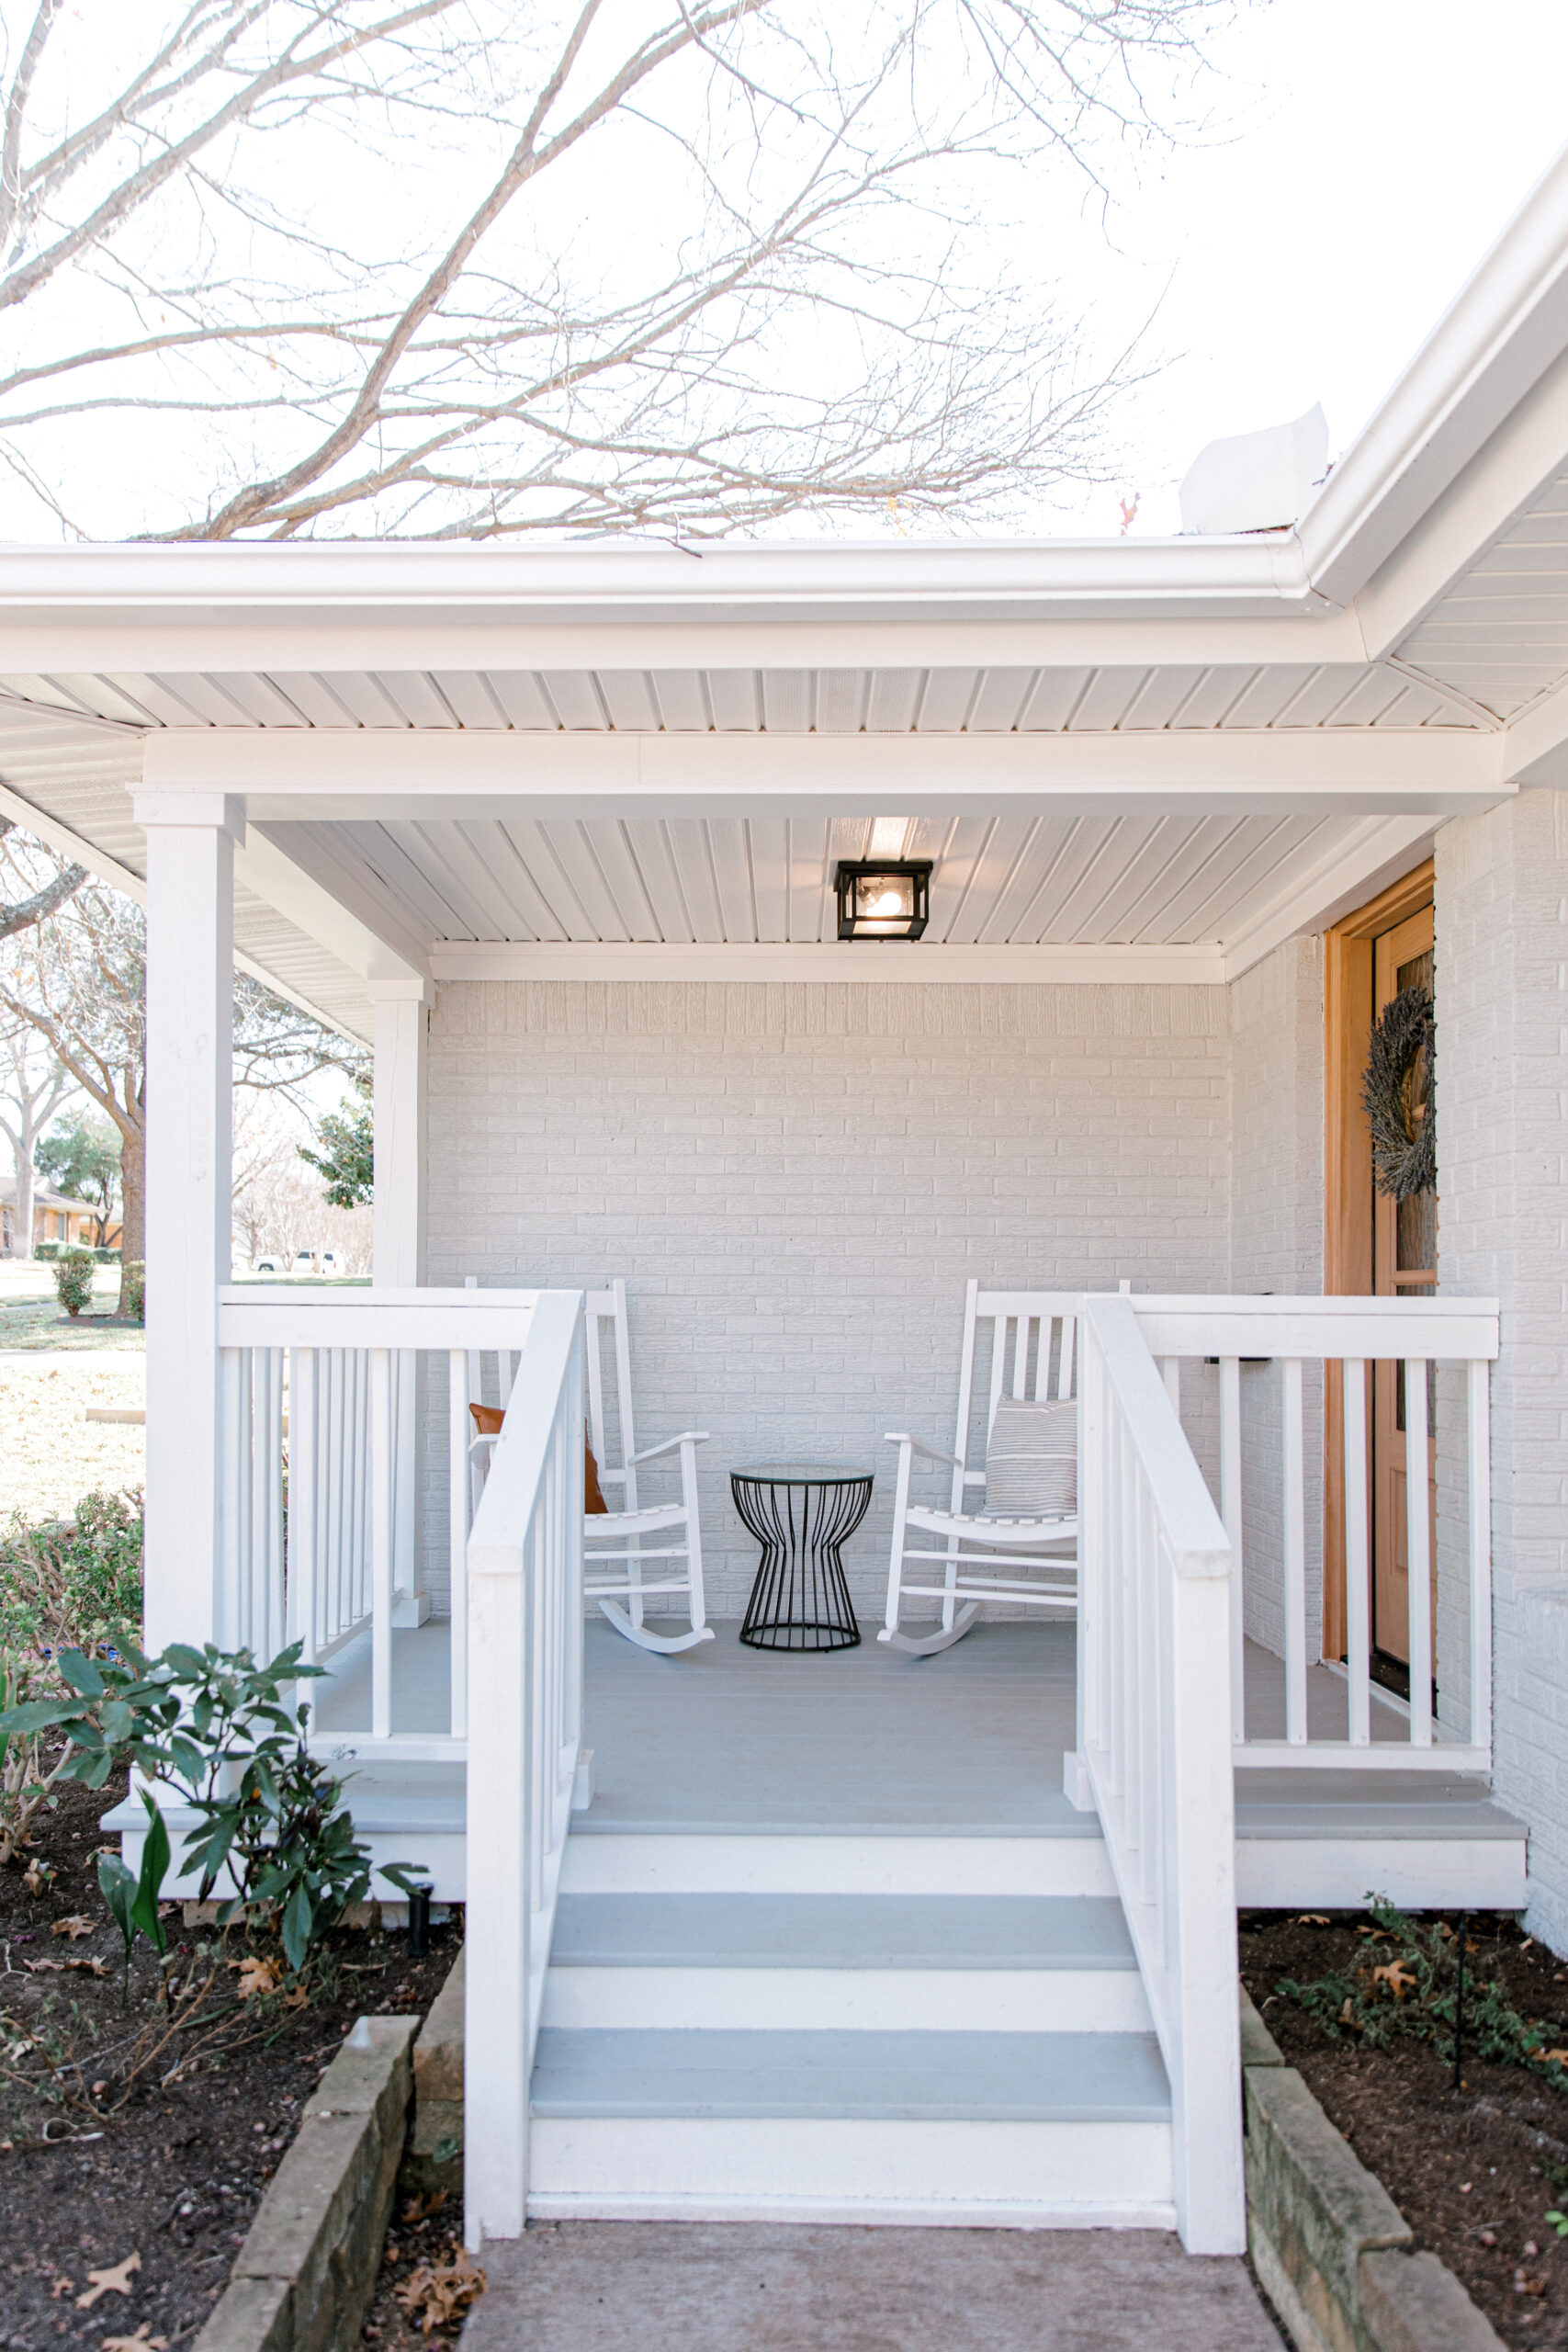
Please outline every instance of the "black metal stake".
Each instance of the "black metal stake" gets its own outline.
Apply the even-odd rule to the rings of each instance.
[[[409,1888],[408,1949],[411,1959],[419,1960],[427,1955],[433,1888],[426,1886]]]
[[[1468,1912],[1460,1914],[1458,1968],[1454,2030],[1453,2087],[1456,2091],[1462,2086],[1461,2079],[1465,1973],[1465,1955],[1468,1928]]]

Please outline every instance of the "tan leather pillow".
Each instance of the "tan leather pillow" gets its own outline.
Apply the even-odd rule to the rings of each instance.
[[[610,1515],[600,1487],[596,1462],[590,1445],[584,1441],[585,1512],[590,1515]],[[498,1435],[502,1428],[504,1409],[470,1402],[468,1408],[479,1435]]]

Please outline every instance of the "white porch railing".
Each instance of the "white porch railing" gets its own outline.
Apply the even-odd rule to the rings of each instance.
[[[529,2085],[581,1739],[583,1638],[584,1384],[581,1293],[540,1294],[469,1541],[470,1805],[468,1815],[466,1949],[465,2199],[468,2244],[522,2235],[525,2211]]]
[[[1178,1403],[1182,1359],[1218,1360],[1221,1510],[1235,1558],[1229,1636],[1231,1712],[1238,1768],[1344,1768],[1489,1771],[1492,1761],[1492,1606],[1487,1367],[1499,1352],[1496,1302],[1471,1298],[1241,1297],[1134,1299],[1138,1327]],[[1369,1372],[1389,1361],[1402,1365],[1405,1428],[1402,1439],[1408,1596],[1409,1702],[1403,1736],[1372,1737],[1372,1646]],[[1306,1427],[1303,1365],[1341,1364],[1342,1409],[1326,1433],[1341,1471],[1347,1634],[1345,1737],[1314,1736],[1309,1720],[1309,1672],[1322,1657],[1322,1611],[1309,1608]],[[1277,1476],[1279,1515],[1270,1532],[1283,1619],[1284,1736],[1247,1737],[1245,1724],[1246,1528],[1259,1523],[1243,1482],[1246,1459]],[[1463,1369],[1465,1442],[1445,1446],[1456,1464],[1462,1451],[1465,1487],[1444,1553],[1449,1573],[1465,1588],[1451,1608],[1453,1661],[1438,1658],[1432,1607],[1433,1523],[1427,1386],[1432,1366]],[[1243,1385],[1266,1382],[1265,1360],[1280,1364],[1278,1428],[1265,1432],[1261,1392],[1244,1446]],[[1466,1737],[1441,1736],[1433,1718],[1435,1677],[1461,1699]],[[1400,1719],[1379,1699],[1381,1732],[1389,1733]]]
[[[1134,1301],[1099,1296],[1085,1301],[1080,1375],[1080,1579],[1077,1757],[1068,1759],[1070,1795],[1097,1808],[1171,2085],[1174,2180],[1179,2227],[1189,2252],[1236,2254],[1247,2245],[1240,2095],[1230,1686],[1223,1668],[1228,1636],[1230,1544],[1135,1319]]]
[[[402,1761],[462,1761],[468,1727],[467,1550],[474,1503],[470,1476],[469,1384],[487,1357],[505,1366],[526,1347],[539,1294],[525,1291],[349,1290],[249,1285],[220,1290],[222,1527],[214,1614],[218,1644],[269,1655],[299,1639],[306,1663],[323,1664],[360,1634],[370,1634],[370,1724],[366,1730],[318,1730],[310,1744],[336,1758],[374,1756]],[[450,1587],[450,1704],[447,1728],[416,1733],[394,1728],[391,1641],[395,1626],[418,1624],[418,1363],[440,1356],[447,1363],[448,1566]]]

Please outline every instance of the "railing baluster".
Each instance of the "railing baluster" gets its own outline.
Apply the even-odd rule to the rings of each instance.
[[[1303,1363],[1300,1358],[1282,1359],[1283,1476],[1283,1582],[1286,1682],[1286,1739],[1290,1745],[1303,1745],[1307,1738],[1307,1639],[1305,1593],[1305,1540]]]
[[[470,1422],[468,1388],[469,1357],[465,1351],[452,1350],[449,1354],[448,1465],[448,1514],[450,1693],[451,1728],[454,1737],[466,1737],[468,1709],[468,1568],[469,1448]]]
[[[1221,1360],[1220,1377],[1221,1515],[1232,1550],[1230,1586],[1230,1671],[1234,1743],[1240,1745],[1245,1740],[1245,1595],[1243,1580],[1243,1511],[1240,1370],[1239,1359],[1233,1356]]]
[[[302,1663],[315,1662],[317,1610],[316,1592],[319,1499],[318,1459],[319,1413],[316,1350],[298,1346],[289,1351],[289,1470],[286,1562],[286,1642],[302,1642]]]
[[[1470,1617],[1470,1743],[1484,1751],[1490,1768],[1492,1739],[1492,1597],[1489,1454],[1489,1369],[1485,1360],[1473,1360],[1467,1366],[1467,1385]]]
[[[243,1480],[242,1463],[243,1448],[248,1434],[243,1426],[243,1350],[231,1347],[221,1350],[222,1515],[214,1608],[214,1639],[220,1647],[231,1649],[238,1645],[238,1594],[240,1575]]]
[[[1160,1367],[1163,1383],[1174,1410],[1179,1418],[1180,1407],[1181,1367],[1179,1357],[1168,1356],[1162,1360]]]
[[[391,1359],[388,1350],[376,1348],[369,1354],[370,1422],[369,1466],[372,1598],[372,1731],[376,1738],[389,1737],[391,1730],[391,1618],[393,1588]]]
[[[254,1397],[254,1349],[247,1348],[240,1351],[238,1432],[239,1440],[236,1525],[237,1541],[233,1579],[235,1603],[232,1641],[234,1647],[248,1645],[251,1640],[250,1606],[253,1585],[254,1544],[254,1511],[255,1437]]]
[[[1406,1359],[1404,1366],[1405,1454],[1407,1521],[1407,1600],[1411,1744],[1419,1747],[1431,1747],[1433,1658],[1429,1527],[1429,1447],[1427,1405],[1427,1364],[1421,1359]]]
[[[1371,1637],[1370,1564],[1366,1419],[1366,1361],[1348,1358],[1343,1362],[1341,1381],[1348,1706],[1348,1736],[1354,1746],[1370,1746]]]

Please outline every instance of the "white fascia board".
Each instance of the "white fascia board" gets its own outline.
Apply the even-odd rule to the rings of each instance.
[[[146,673],[163,674],[450,670],[612,670],[1040,666],[1129,668],[1292,663],[1360,664],[1367,657],[1355,615],[1209,617],[1168,608],[1139,618],[1114,608],[1094,617],[937,618],[919,612],[870,621],[797,613],[786,620],[704,621],[672,612],[659,619],[523,617],[515,621],[450,614],[412,622],[395,616],[378,622],[314,612],[243,628],[220,616],[164,626],[70,627],[0,621],[0,669],[22,673]],[[51,705],[23,703],[28,711],[48,711]]]
[[[1505,798],[1497,736],[1461,729],[1383,730],[1314,730],[889,737],[363,732],[220,730],[152,734],[143,746],[146,789],[243,794],[252,821],[315,821],[515,814],[616,817],[657,808],[664,816],[770,812],[834,816],[939,810],[979,803],[988,809],[1193,806],[1228,811],[1461,814]]]
[[[1214,944],[1177,946],[1102,945],[983,946],[919,944],[811,943],[794,944],[499,944],[469,943],[437,944],[431,951],[431,967],[436,982],[494,980],[750,983],[829,982],[898,986],[988,982],[1006,985],[1218,984],[1225,978],[1224,952]]]
[[[408,939],[381,912],[373,927],[299,865],[261,828],[253,826],[235,859],[235,878],[368,982],[422,982],[429,978],[423,944]]]
[[[1286,941],[1320,932],[1399,878],[1428,854],[1436,829],[1428,817],[1406,816],[1362,820],[1348,839],[1337,842],[1304,878],[1296,878],[1289,890],[1265,907],[1249,912],[1243,927],[1224,941],[1224,966],[1226,981],[1235,979]]]
[[[13,630],[34,628],[58,645],[62,629],[149,628],[161,634],[304,621],[321,632],[383,624],[503,625],[629,620],[698,623],[1051,618],[1056,616],[1310,613],[1320,608],[1290,532],[1234,537],[1154,539],[1005,539],[731,544],[694,550],[643,544],[502,548],[410,543],[0,548],[0,645],[9,662]]]
[[[1500,739],[1505,775],[1516,787],[1561,787],[1568,785],[1568,686],[1558,686],[1511,722]]]
[[[85,867],[94,876],[144,908],[146,901],[146,884],[144,878],[8,787],[0,785],[0,814],[8,815],[59,854]],[[238,947],[234,952],[235,967],[323,1026],[349,1036],[354,1035],[340,1021],[291,988],[273,971]],[[243,853],[236,859],[236,878],[243,878],[239,873]]]
[[[1450,487],[1420,520],[1358,597],[1356,605],[1369,659],[1376,661],[1393,651],[1463,579],[1476,561],[1530,508],[1568,463],[1568,356],[1566,353],[1552,365]]]
[[[1563,149],[1501,234],[1297,526],[1308,575],[1315,589],[1336,605],[1348,605],[1363,589],[1528,392],[1568,350],[1568,149]]]

